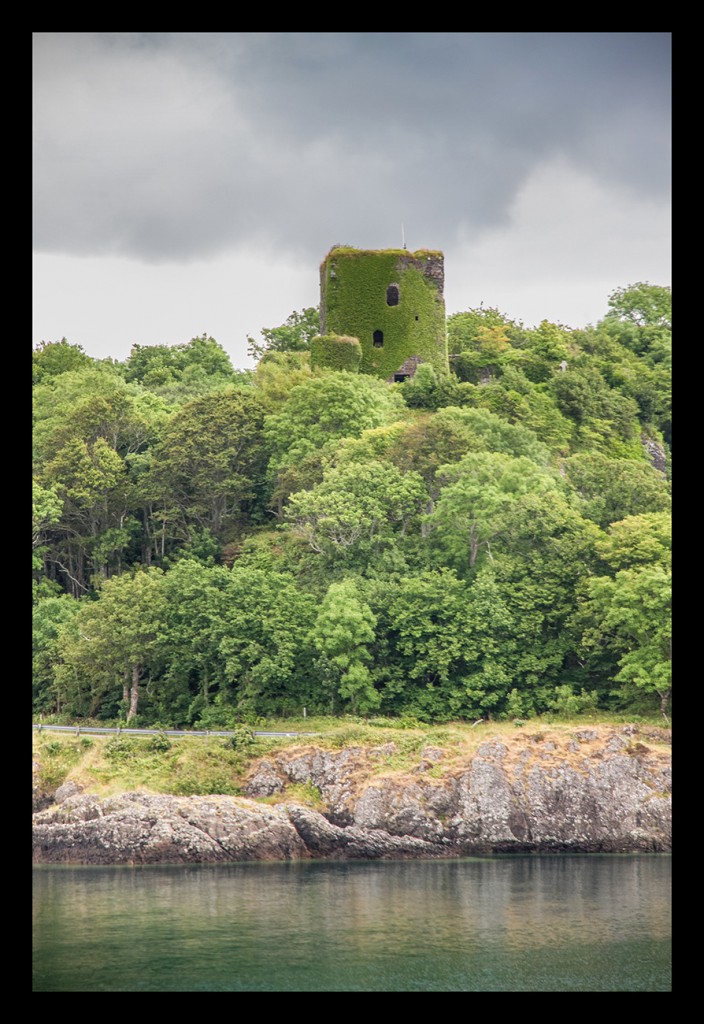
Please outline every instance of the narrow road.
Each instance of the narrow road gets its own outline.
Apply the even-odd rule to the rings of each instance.
[[[163,735],[173,738],[206,737],[229,737],[235,735],[235,731],[193,730],[188,731],[164,729],[109,728],[87,726],[69,726],[33,724],[32,729],[38,731],[54,731],[72,733],[76,735],[90,734],[143,735]],[[318,734],[312,733],[261,731],[252,730],[254,736],[283,737],[313,736]]]

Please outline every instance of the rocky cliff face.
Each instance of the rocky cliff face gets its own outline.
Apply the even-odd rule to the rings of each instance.
[[[337,752],[311,747],[288,748],[255,763],[246,786],[246,797],[209,796],[191,797],[130,793],[102,800],[88,793],[57,791],[57,803],[34,815],[34,862],[99,863],[162,863],[312,859],[382,859],[520,852],[638,852],[671,850],[671,756],[660,742],[647,743],[632,726],[618,729],[586,729],[560,734],[513,735],[509,740],[488,737],[471,756],[457,758],[452,752],[426,746],[414,767],[402,773],[392,770],[395,744],[373,748],[351,747]],[[320,811],[286,797],[290,786],[303,784],[320,793]],[[263,797],[280,801],[274,805],[256,802]]]

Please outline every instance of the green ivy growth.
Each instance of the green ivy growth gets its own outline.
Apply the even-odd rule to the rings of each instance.
[[[446,325],[443,291],[443,253],[433,250],[357,250],[345,247],[331,249],[321,267],[321,320],[323,333],[354,336],[360,340],[362,353],[360,371],[389,380],[409,356],[417,356],[424,362],[430,362],[440,374],[448,373]],[[391,305],[387,300],[389,287],[397,288],[397,302]],[[374,345],[375,331],[378,339],[382,344]]]
[[[324,368],[339,371],[358,372],[362,358],[362,350],[359,340],[355,337],[332,334],[315,336],[311,341],[310,357],[312,368]]]

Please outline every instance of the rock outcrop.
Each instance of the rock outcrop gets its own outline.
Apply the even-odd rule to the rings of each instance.
[[[383,859],[448,857],[511,852],[661,852],[671,851],[671,759],[669,749],[637,740],[632,726],[621,730],[586,729],[552,735],[512,735],[509,740],[489,738],[470,756],[456,756],[450,751],[427,746],[409,771],[391,770],[396,745],[330,751],[312,747],[289,748],[257,761],[248,779],[244,797],[214,796],[179,797],[159,794],[129,793],[101,800],[70,785],[57,793],[58,803],[34,814],[34,862],[119,864],[316,859]],[[287,797],[289,787],[304,784],[320,793],[319,811]],[[274,805],[256,802],[265,797],[280,800]]]

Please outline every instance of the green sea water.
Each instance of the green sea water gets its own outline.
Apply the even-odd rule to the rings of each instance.
[[[39,866],[33,869],[33,991],[332,992],[671,991],[671,857],[665,854],[472,858],[448,861],[255,863],[210,866],[88,867]]]

